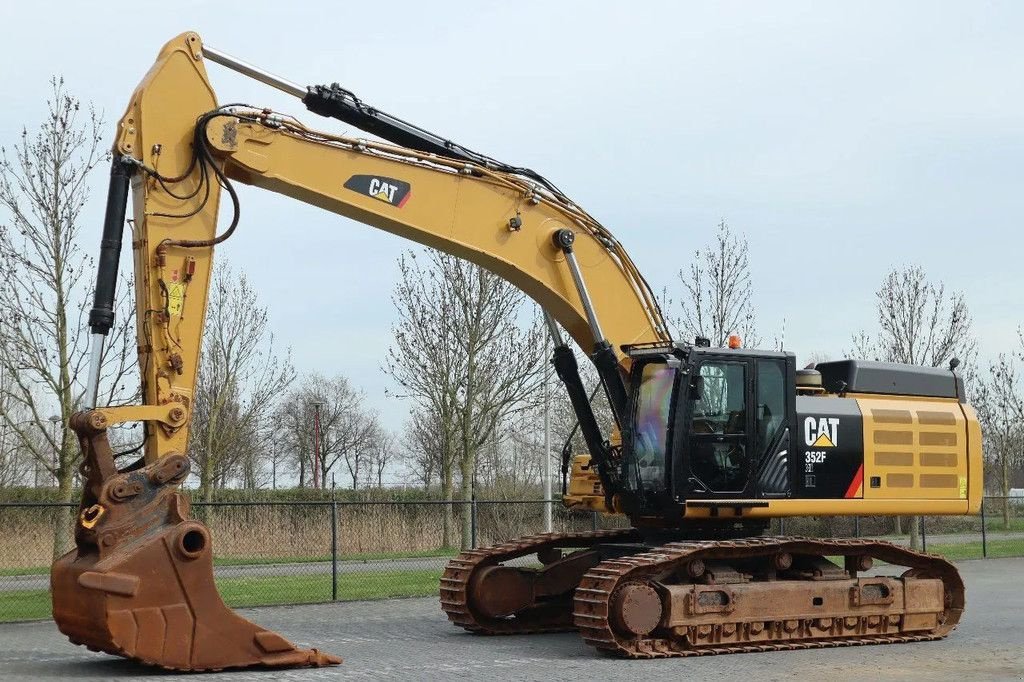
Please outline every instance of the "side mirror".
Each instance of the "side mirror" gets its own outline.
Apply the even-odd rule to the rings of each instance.
[[[693,400],[700,400],[703,395],[704,383],[704,376],[698,374],[691,377],[689,397]]]

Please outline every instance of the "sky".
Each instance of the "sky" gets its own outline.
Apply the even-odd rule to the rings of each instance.
[[[1013,347],[1024,313],[1021,164],[1024,148],[1024,4],[1010,2],[706,3],[664,2],[227,2],[3,2],[0,17],[6,58],[0,61],[0,144],[13,144],[23,124],[34,125],[43,116],[51,75],[63,75],[71,92],[104,112],[110,132],[163,43],[185,30],[197,30],[208,44],[300,84],[339,82],[373,105],[498,159],[540,170],[615,233],[654,288],[681,289],[676,274],[709,241],[722,218],[749,240],[759,333],[768,340],[781,335],[800,363],[813,353],[842,357],[853,332],[875,327],[874,292],[890,268],[915,264],[968,299],[983,359]],[[345,375],[361,387],[388,427],[400,428],[409,407],[386,396],[390,383],[382,371],[395,314],[389,297],[397,276],[396,257],[412,243],[286,198],[242,186],[242,223],[217,254],[248,273],[271,317],[278,347],[289,347],[298,370]],[[306,111],[299,101],[212,64],[208,68],[221,102],[244,101],[292,113],[314,128],[362,134]],[[86,249],[98,249],[106,179],[98,172],[82,229]]]

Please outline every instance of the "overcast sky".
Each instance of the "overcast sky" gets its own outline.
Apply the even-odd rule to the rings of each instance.
[[[838,357],[850,346],[850,335],[875,321],[873,292],[889,269],[915,263],[968,298],[984,358],[1012,346],[1024,314],[1021,162],[1024,150],[1024,3],[827,3],[381,2],[5,2],[0,20],[6,58],[0,61],[0,144],[11,145],[23,124],[41,120],[52,74],[64,75],[70,91],[105,111],[110,132],[162,44],[183,30],[197,30],[207,43],[301,84],[338,81],[372,104],[504,161],[535,168],[553,180],[615,233],[654,286],[679,287],[674,274],[707,242],[722,217],[749,239],[759,330],[769,340],[785,327],[785,345],[803,361],[812,351]],[[279,343],[291,347],[298,369],[344,374],[361,386],[390,427],[400,427],[407,407],[384,398],[388,383],[380,371],[394,318],[389,296],[397,274],[395,259],[409,242],[270,193],[242,188],[242,224],[218,253],[249,273],[271,315]],[[312,126],[345,132],[343,125],[309,114],[298,101],[211,64],[211,78],[222,102],[245,101],[297,114]],[[106,179],[97,174],[84,232],[87,248],[97,249]]]

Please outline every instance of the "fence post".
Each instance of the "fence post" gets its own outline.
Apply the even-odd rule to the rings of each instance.
[[[927,551],[926,528],[925,517],[921,516],[919,519],[919,524],[921,540],[921,551]]]
[[[592,530],[597,531],[599,527],[599,518],[598,513],[595,509],[592,513]]]
[[[782,536],[786,535],[785,534],[785,517],[779,517],[779,534]]]
[[[332,567],[332,601],[337,601],[337,587],[338,583],[337,578],[338,558],[337,535],[337,504],[335,495],[332,488],[331,513],[331,545]]]
[[[987,536],[986,529],[985,506],[985,498],[983,497],[981,501],[981,523],[982,545],[982,550],[983,558],[987,558]]]
[[[478,524],[477,509],[477,500],[476,502],[475,491],[471,496],[471,548],[476,549],[477,545]]]
[[[855,538],[860,538],[861,534],[860,523],[860,517],[855,515],[854,520],[854,534]]]

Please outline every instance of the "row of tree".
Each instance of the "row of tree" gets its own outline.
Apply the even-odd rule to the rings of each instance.
[[[277,487],[278,480],[302,486],[382,486],[389,472],[401,466],[410,480],[437,489],[444,500],[467,499],[482,485],[493,495],[518,496],[536,484],[543,463],[540,425],[547,410],[556,444],[568,438],[575,420],[562,391],[551,378],[544,326],[521,292],[504,280],[464,261],[431,250],[403,254],[393,298],[397,319],[383,369],[411,408],[401,437],[390,435],[366,404],[365,395],[343,376],[297,375],[288,352],[277,351],[268,313],[244,275],[221,263],[212,286],[190,448],[200,498],[208,499],[223,487]],[[107,157],[101,150],[101,117],[65,92],[63,82],[55,79],[47,119],[0,153],[0,202],[9,218],[0,228],[0,276],[6,287],[0,302],[0,485],[55,482],[62,499],[70,500],[80,454],[67,420],[82,403],[88,338],[84,331],[94,262],[79,245],[80,215],[89,201],[89,176]],[[914,266],[892,270],[876,292],[877,328],[851,337],[853,355],[937,367],[959,357],[974,402],[984,422],[991,486],[1003,494],[1024,482],[1024,390],[1017,366],[1024,361],[1024,344],[980,368],[967,300]],[[661,302],[678,338],[706,337],[721,347],[731,332],[741,333],[749,347],[759,345],[748,242],[722,221],[711,243],[696,252],[674,288],[678,301],[666,289]],[[105,351],[101,401],[110,404],[137,399],[134,326],[126,282],[115,331]],[[454,545],[457,528],[445,519],[445,542]],[[468,543],[471,516],[461,516],[461,539]],[[117,437],[128,449],[136,432],[129,430]],[[608,422],[607,406],[598,399],[599,417]],[[598,379],[588,370],[585,380],[595,387]]]
[[[6,216],[0,227],[0,280],[5,284],[0,299],[0,488],[21,485],[56,487],[59,501],[72,501],[81,453],[68,425],[71,414],[83,407],[90,341],[85,316],[90,306],[95,264],[81,240],[82,215],[90,199],[90,185],[94,171],[110,160],[103,147],[103,118],[67,92],[62,79],[54,79],[45,119],[33,132],[25,128],[11,146],[0,146],[0,203]],[[344,377],[297,376],[288,353],[278,354],[268,314],[245,276],[220,263],[211,288],[200,373],[196,388],[189,452],[200,499],[210,499],[223,486],[259,487],[276,484],[277,477],[311,486],[314,460],[320,487],[339,479],[353,486],[381,484],[394,450],[393,439],[365,407],[363,397]],[[139,400],[132,282],[121,281],[115,326],[103,354],[99,404],[122,404]],[[117,450],[133,451],[142,430],[128,427],[115,430],[111,437]],[[313,438],[314,421],[309,411],[319,403],[321,438]]]

